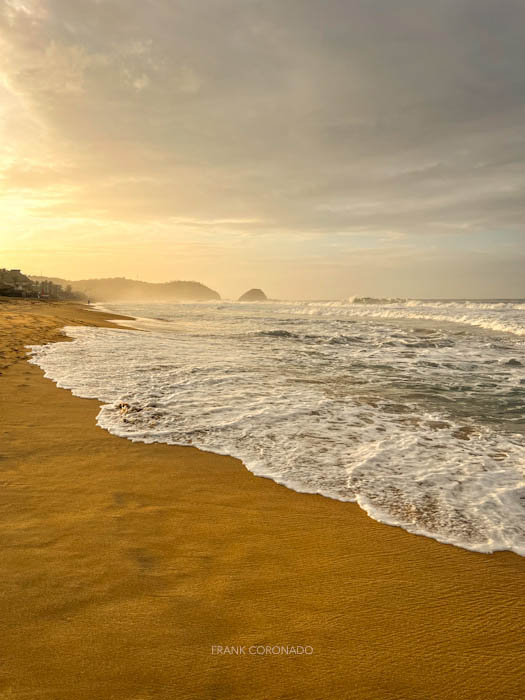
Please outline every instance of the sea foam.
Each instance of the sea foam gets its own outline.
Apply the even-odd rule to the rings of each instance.
[[[465,304],[412,304],[396,300],[377,304],[339,303],[241,305],[230,303],[164,305],[111,305],[112,310],[137,316],[137,331],[74,327],[64,329],[74,342],[32,347],[32,358],[57,384],[80,396],[100,399],[99,425],[115,434],[136,441],[189,445],[240,458],[249,470],[295,490],[358,503],[372,518],[481,553],[505,549],[525,554],[524,510],[525,496],[525,367],[523,331],[524,306],[468,309]]]

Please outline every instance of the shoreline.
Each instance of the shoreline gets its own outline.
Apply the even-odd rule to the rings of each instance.
[[[111,368],[98,364],[102,371],[98,378],[98,391],[75,382],[75,374],[66,378],[46,362],[46,353],[40,354],[39,346],[31,346],[35,349],[29,361],[44,369],[44,376],[54,382],[58,387],[68,389],[77,397],[97,399],[102,409],[97,416],[97,424],[115,436],[147,444],[162,443],[184,447],[194,447],[201,451],[220,456],[228,456],[239,460],[244,468],[260,478],[267,478],[297,493],[311,494],[346,502],[355,502],[370,517],[383,524],[404,529],[409,533],[431,538],[441,543],[459,547],[470,551],[489,554],[499,551],[513,552],[520,556],[525,556],[525,549],[516,542],[503,541],[503,537],[499,538],[497,525],[492,531],[487,530],[476,542],[466,526],[463,530],[465,537],[456,536],[452,527],[446,532],[426,527],[424,521],[404,521],[389,510],[377,506],[374,499],[360,498],[359,491],[346,496],[344,491],[323,488],[324,484],[313,484],[299,481],[290,476],[274,473],[268,467],[268,460],[246,452],[237,444],[210,444],[209,436],[204,430],[200,430],[201,437],[173,440],[166,436],[165,430],[159,435],[152,435],[144,424],[140,436],[134,432],[130,435],[120,422],[107,422],[105,410],[121,398],[122,384],[112,385],[113,397],[108,399],[109,394],[103,389],[105,381],[111,383],[106,373]],[[100,311],[107,316],[112,330],[128,330],[155,334],[157,324],[164,324],[170,318],[144,317],[138,308],[139,316],[123,316],[102,303],[94,303],[89,310]],[[74,363],[78,353],[82,353],[83,334],[72,327],[67,332],[67,340],[76,341],[77,347],[69,352],[69,360]],[[426,421],[438,425],[440,421],[452,420],[448,415],[426,415]],[[468,503],[459,503],[452,512],[465,514],[464,523],[469,519]],[[111,354],[114,344],[120,342],[117,336],[113,336],[103,351]],[[144,351],[143,343],[148,343],[147,338],[135,347],[135,356],[140,358]],[[195,420],[200,420],[197,414],[189,421],[190,436]],[[215,396],[217,408],[224,401],[222,391],[220,396]],[[116,372],[123,361],[123,356],[119,355],[119,360],[113,367]],[[455,423],[455,433],[464,429],[463,423]],[[483,331],[484,336],[496,333],[493,331]],[[473,326],[470,330],[482,332],[479,327]],[[521,475],[516,475],[518,483],[522,482]],[[142,402],[149,402],[148,398],[142,397]],[[131,411],[142,410],[133,406]],[[462,320],[459,325],[467,327]],[[414,507],[409,501],[407,507]]]
[[[373,521],[358,505],[300,493],[253,475],[236,459],[187,447],[129,442],[95,426],[100,401],[78,398],[43,377],[41,369],[26,362],[24,345],[69,340],[59,332],[65,324],[123,328],[108,321],[118,316],[72,304],[10,300],[0,302],[0,398],[3,420],[1,533],[5,546],[1,608],[4,665],[0,671],[1,688],[7,698],[55,700],[211,698],[221,700],[277,698],[324,699],[353,697],[370,700],[520,699],[522,639],[518,594],[525,567],[524,559],[507,551],[481,555]],[[313,654],[304,656],[216,654],[211,647],[278,645],[312,646]]]

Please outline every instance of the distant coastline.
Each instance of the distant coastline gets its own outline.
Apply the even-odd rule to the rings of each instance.
[[[116,277],[112,278],[88,279],[74,281],[57,278],[47,278],[57,285],[70,286],[73,291],[79,293],[93,301],[196,301],[221,300],[219,293],[199,282],[193,281],[174,281],[162,283],[155,283],[133,280],[123,277]],[[30,276],[30,280],[37,281],[44,279],[38,276]]]

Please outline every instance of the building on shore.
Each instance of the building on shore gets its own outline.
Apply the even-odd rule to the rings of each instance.
[[[58,300],[75,299],[79,299],[83,296],[72,290],[70,284],[64,290],[61,285],[48,280],[34,281],[22,273],[20,269],[10,269],[0,268],[0,296],[47,299]]]
[[[6,296],[29,297],[34,297],[38,296],[36,285],[28,277],[21,273],[20,269],[14,269],[8,270],[4,268],[0,268],[0,295]]]

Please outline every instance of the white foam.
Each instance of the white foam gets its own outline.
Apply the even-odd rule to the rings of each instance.
[[[310,314],[334,314],[334,307],[338,307],[338,314],[351,318],[426,320],[468,325],[498,332],[506,332],[525,337],[525,302],[473,302],[405,300],[380,300],[370,303],[351,297],[348,303],[342,302],[335,302],[327,304],[310,303]]]
[[[65,329],[75,342],[33,347],[33,360],[60,386],[103,402],[97,422],[113,433],[135,441],[181,444],[239,457],[253,473],[270,478],[293,489],[349,501],[354,500],[375,519],[466,548],[484,552],[506,549],[525,555],[523,507],[525,500],[525,446],[522,432],[525,412],[525,346],[521,336],[487,334],[442,325],[435,317],[428,326],[397,324],[384,320],[348,316],[348,304],[287,304],[241,305],[222,303],[218,304],[108,305],[107,310],[142,317],[136,324],[148,332],[74,327]]]

